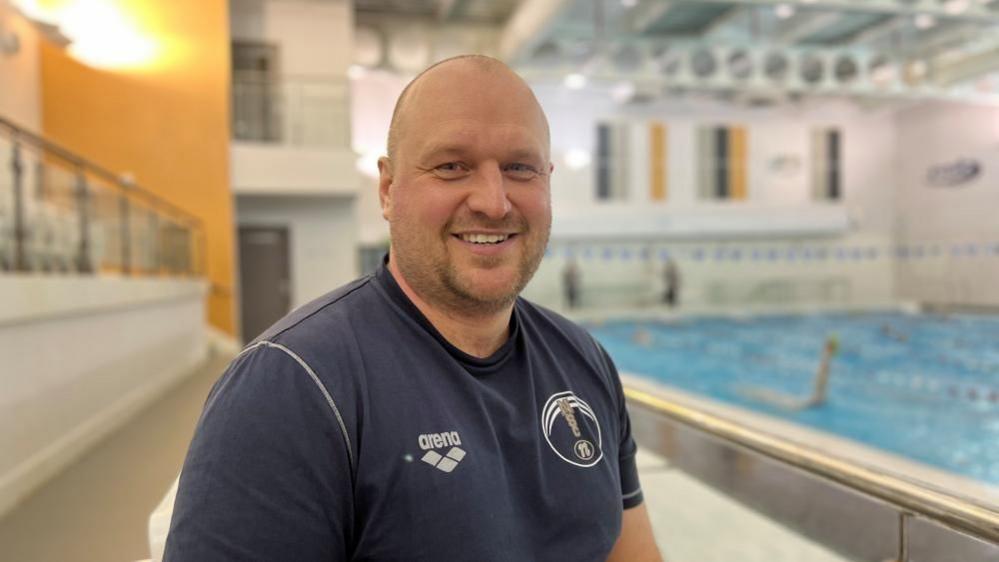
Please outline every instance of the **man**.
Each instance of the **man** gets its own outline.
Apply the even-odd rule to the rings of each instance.
[[[407,87],[397,104],[389,135],[389,156],[379,161],[381,205],[392,236],[387,266],[300,309],[264,333],[237,358],[212,390],[185,463],[166,549],[166,560],[264,559],[269,560],[659,560],[639,488],[629,423],[619,380],[608,356],[584,330],[517,297],[540,263],[551,227],[549,134],[546,118],[527,85],[501,62],[484,57],[458,57],[429,68]]]

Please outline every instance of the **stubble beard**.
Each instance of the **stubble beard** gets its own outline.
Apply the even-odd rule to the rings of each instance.
[[[464,276],[447,250],[448,228],[443,235],[443,250],[440,254],[428,252],[404,236],[396,237],[400,230],[392,226],[393,247],[396,251],[394,258],[401,273],[410,287],[431,305],[456,314],[474,316],[484,316],[496,313],[512,305],[538,269],[550,236],[550,224],[537,229],[524,230],[517,235],[523,237],[524,251],[521,255],[517,268],[517,272],[508,289],[494,295],[484,295],[476,291],[471,280]],[[480,263],[487,272],[492,267],[501,265],[503,260],[498,258],[479,257]],[[538,240],[528,240],[535,235],[539,236]]]

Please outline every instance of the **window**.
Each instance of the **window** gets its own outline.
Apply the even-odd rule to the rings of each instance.
[[[627,124],[619,123],[597,123],[597,160],[595,168],[596,174],[596,197],[598,201],[621,200],[627,200],[629,175],[628,161],[630,157],[629,146],[629,128]]]
[[[746,200],[748,193],[747,185],[748,181],[747,167],[748,135],[744,127],[701,127],[698,132],[698,153],[699,195],[702,200]]]
[[[278,68],[278,50],[277,46],[256,42],[233,41],[232,48],[232,127],[234,138],[240,140],[267,142],[280,141],[282,134],[280,87]]]
[[[812,131],[812,190],[814,199],[820,201],[839,201],[842,196],[842,178],[841,169],[842,137],[838,128],[819,128]]]

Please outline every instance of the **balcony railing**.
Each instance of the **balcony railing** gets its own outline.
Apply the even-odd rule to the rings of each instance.
[[[284,77],[276,81],[263,78],[256,72],[234,72],[232,88],[232,127],[234,140],[300,147],[348,147],[350,142],[349,83],[343,79],[316,77]]]
[[[125,275],[202,275],[204,271],[204,230],[200,220],[140,186],[129,178],[118,175],[0,116],[0,271],[39,272],[119,273]]]

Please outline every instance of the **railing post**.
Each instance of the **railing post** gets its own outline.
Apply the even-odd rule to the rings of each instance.
[[[160,275],[162,263],[160,238],[159,215],[156,209],[156,200],[151,203],[149,214],[149,225],[151,233],[149,245],[151,246],[152,256],[150,267],[152,271],[155,275]]]
[[[126,188],[122,186],[122,190],[119,196],[119,202],[120,224],[122,272],[126,275],[130,274],[131,250],[129,213],[129,203]]]
[[[26,246],[27,232],[24,213],[23,172],[23,166],[20,143],[15,137],[12,154],[11,167],[13,183],[14,209],[14,271],[28,271]]]
[[[79,234],[80,236],[77,259],[77,268],[80,273],[93,273],[93,265],[90,258],[90,195],[85,173],[82,167],[78,167],[76,175],[76,195],[79,218]]]

